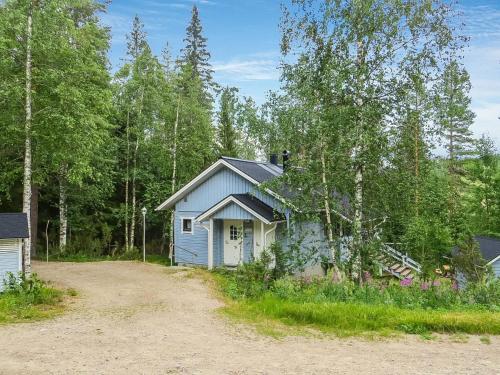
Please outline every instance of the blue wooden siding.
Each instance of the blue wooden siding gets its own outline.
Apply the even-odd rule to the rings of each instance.
[[[181,232],[181,217],[196,217],[228,196],[232,194],[251,193],[272,207],[279,207],[279,201],[267,194],[259,191],[254,185],[231,170],[226,168],[218,172],[175,204],[174,238],[177,263],[189,263],[208,266],[208,231],[199,224],[193,223],[193,234],[186,234]],[[243,210],[237,204],[232,204],[218,212],[213,218],[217,219],[226,218],[247,220],[254,218],[250,214]],[[220,234],[214,234],[214,265],[220,265],[223,261],[223,231],[222,222],[218,220],[213,220]],[[196,253],[195,257],[184,249]],[[219,246],[215,246],[216,239]]]
[[[243,262],[247,263],[253,260],[253,229],[254,225],[253,221],[244,221],[243,226]]]
[[[299,245],[302,252],[311,256],[309,261],[309,265],[313,265],[319,262],[322,256],[330,257],[328,246],[328,242],[324,232],[323,225],[321,222],[303,222],[299,223],[292,223],[290,233],[287,233],[286,223],[279,223],[276,230],[276,241],[280,242],[284,250],[285,249],[289,249],[293,245]]]
[[[500,259],[491,264],[493,271],[493,272],[495,275],[495,276],[500,278]]]
[[[210,208],[223,199],[232,194],[238,194],[249,193],[255,195],[256,197],[272,207],[278,207],[279,201],[267,194],[259,191],[256,186],[231,170],[224,168],[218,172],[202,184],[192,191],[183,199],[176,203],[176,211],[198,211],[203,212]]]
[[[198,223],[193,222],[193,234],[186,233],[182,233],[181,228],[181,218],[193,218],[199,215],[202,212],[195,212],[192,211],[188,212],[175,212],[174,231],[175,250],[176,254],[175,259],[177,263],[187,263],[201,265],[208,265],[208,231]],[[190,254],[190,252],[191,252],[197,255]]]
[[[234,203],[230,203],[215,213],[213,216],[214,219],[225,219],[246,220],[250,220],[255,219],[252,215],[239,206],[238,204]]]

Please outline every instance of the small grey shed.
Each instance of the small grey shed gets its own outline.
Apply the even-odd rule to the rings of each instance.
[[[16,274],[22,270],[22,259],[23,239],[28,238],[29,234],[28,229],[27,215],[24,213],[0,213],[0,292],[3,288],[3,281],[9,272]]]

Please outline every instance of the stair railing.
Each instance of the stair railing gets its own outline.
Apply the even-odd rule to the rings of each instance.
[[[414,270],[419,273],[421,272],[421,265],[417,262],[415,261],[406,254],[404,254],[391,247],[389,243],[384,243],[382,247],[381,248],[382,252],[390,256],[398,261],[402,263],[402,265],[410,268]]]
[[[174,243],[174,247],[182,250],[190,254],[191,254],[191,264],[195,264],[194,259],[196,257],[198,257],[198,254],[190,250],[175,244]],[[176,263],[178,258],[177,256],[177,252],[174,252],[176,261]],[[187,259],[183,259],[181,256],[181,261],[183,260],[187,261]]]

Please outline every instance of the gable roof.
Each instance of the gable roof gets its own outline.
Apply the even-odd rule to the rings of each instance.
[[[29,237],[27,217],[26,213],[0,213],[0,239],[26,238]]]
[[[260,220],[267,224],[274,222],[283,220],[283,216],[280,214],[275,212],[273,208],[250,194],[231,194],[195,218],[196,221],[204,221],[229,204],[234,203]]]
[[[500,239],[492,237],[484,236],[475,236],[474,238],[479,244],[479,248],[483,257],[488,264],[492,263],[497,260],[500,256]]]
[[[251,177],[260,183],[269,181],[275,177],[283,174],[283,169],[281,166],[266,162],[251,161],[247,160],[225,157],[221,157],[233,166],[242,172]]]
[[[283,174],[283,167],[266,162],[252,161],[227,157],[221,157],[221,158],[197,176],[160,205],[155,210],[164,210],[171,207],[191,191],[203,183],[220,170],[224,168],[228,168],[255,185],[263,183]],[[276,197],[278,195],[266,188],[266,192]]]

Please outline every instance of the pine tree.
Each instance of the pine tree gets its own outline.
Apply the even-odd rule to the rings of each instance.
[[[199,16],[198,8],[194,5],[192,9],[192,15],[190,23],[186,29],[186,37],[184,38],[185,46],[182,50],[181,64],[190,64],[192,70],[192,74],[200,78],[200,79],[206,92],[212,84],[212,77],[213,71],[209,61],[211,56],[207,49],[207,38],[203,36],[203,30]]]
[[[222,92],[220,100],[220,107],[218,115],[218,119],[219,123],[218,128],[218,147],[219,155],[223,156],[238,157],[238,134],[235,127],[237,111],[238,99],[236,95],[238,90],[235,88],[225,87]]]

